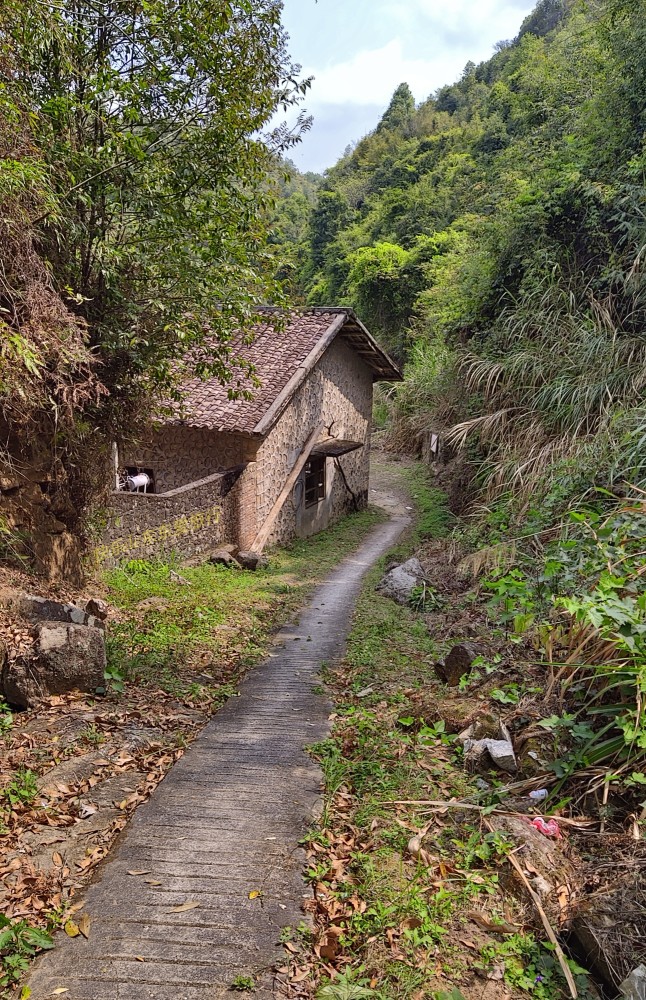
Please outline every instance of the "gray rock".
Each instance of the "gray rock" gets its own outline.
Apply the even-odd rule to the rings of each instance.
[[[407,604],[413,591],[424,579],[424,571],[419,561],[415,558],[411,558],[406,562],[390,570],[382,579],[376,590],[384,596],[392,599],[401,604]]]
[[[109,607],[106,602],[98,598],[90,598],[81,605],[82,608],[87,614],[103,621],[107,619],[109,611]]]
[[[106,663],[105,638],[101,629],[85,625],[68,624],[54,621],[37,625],[34,659],[5,663],[2,672],[2,687],[4,696],[9,703],[29,709],[46,697],[76,690],[91,692],[103,686]]]
[[[487,751],[495,766],[510,773],[515,773],[517,769],[517,764],[514,749],[510,740],[486,740],[485,743]]]
[[[219,543],[212,551],[211,549],[211,554],[215,554],[225,552],[235,556],[238,552],[238,548],[235,544],[229,543]]]
[[[620,989],[622,996],[629,1000],[646,1000],[646,965],[641,965],[633,971],[621,985]]]
[[[499,726],[499,738],[487,738],[474,739],[474,730],[473,726],[459,736],[464,742],[465,763],[467,770],[474,772],[484,768],[489,768],[492,764],[500,769],[510,773],[516,773],[518,766],[510,734],[507,728],[500,721]]]
[[[25,594],[19,594],[11,603],[25,619],[33,623],[46,622],[58,622],[104,629],[103,621],[97,616],[82,608],[72,604],[63,603],[33,595]]]
[[[255,571],[260,568],[268,566],[269,561],[267,557],[261,553],[250,551],[240,551],[237,556],[237,560],[244,569]]]
[[[212,553],[208,560],[209,563],[215,565],[223,565],[229,568],[242,568],[240,563],[238,561],[227,548],[221,548]]]

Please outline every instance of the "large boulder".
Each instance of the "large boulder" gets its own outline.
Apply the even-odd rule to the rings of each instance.
[[[253,551],[240,551],[237,555],[237,560],[244,569],[255,571],[260,568],[264,568],[268,566],[268,558],[261,553]]]
[[[377,591],[386,597],[390,598],[403,605],[408,603],[414,590],[421,585],[425,577],[424,571],[418,559],[412,558],[404,563],[394,567],[384,576],[377,587]]]
[[[31,708],[44,698],[77,690],[92,692],[103,686],[106,661],[104,630],[92,626],[71,624],[53,621],[42,623],[36,627],[34,657],[5,663],[2,670],[2,688],[5,699],[10,703],[19,707]]]
[[[103,602],[93,601],[87,601],[85,609],[73,604],[63,603],[38,596],[27,594],[16,594],[6,605],[18,611],[21,616],[32,623],[57,622],[100,628],[105,627],[101,619],[107,616],[107,608]],[[98,614],[99,607],[106,609],[105,613]]]

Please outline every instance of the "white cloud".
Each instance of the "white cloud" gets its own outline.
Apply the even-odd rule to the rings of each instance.
[[[349,60],[320,69],[308,67],[305,71],[306,75],[312,74],[315,78],[307,104],[313,105],[319,102],[338,105],[361,105],[382,106],[387,104],[395,88],[402,82],[408,82],[418,101],[427,97],[432,90],[446,82],[453,80],[456,73],[456,57],[454,52],[446,52],[427,60],[405,57],[402,40],[397,38],[380,48],[360,51]]]
[[[439,87],[457,80],[468,60],[478,62],[491,56],[494,42],[515,34],[522,19],[533,7],[533,0],[451,0],[445,3],[434,0],[385,0],[375,9],[374,18],[382,31],[389,25],[393,38],[381,47],[361,49],[350,58],[340,62],[306,66],[306,73],[315,77],[310,99],[310,104],[385,106],[397,86],[404,81],[409,84],[418,103]]]
[[[386,2],[381,9],[393,20],[409,27],[417,26],[419,30],[421,20],[447,34],[465,33],[469,37],[480,35],[494,41],[508,36],[510,26],[518,22],[520,16],[532,9],[534,4],[525,0],[477,0],[450,0],[450,2],[437,2],[437,0],[405,0],[406,3]]]
[[[477,63],[490,57],[495,41],[516,36],[523,18],[534,8],[536,0],[349,0],[284,0],[290,28],[298,42],[293,53],[303,65],[303,75],[315,77],[304,107],[314,115],[314,128],[291,155],[304,168],[321,169],[332,164],[342,153],[346,144],[375,128],[397,85],[408,82],[418,104],[443,85],[456,82],[469,59]]]

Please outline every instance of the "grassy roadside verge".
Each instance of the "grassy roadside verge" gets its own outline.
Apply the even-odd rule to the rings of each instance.
[[[132,562],[107,575],[101,592],[111,605],[108,626],[109,661],[105,694],[100,698],[81,694],[55,697],[35,711],[16,713],[0,709],[0,997],[28,997],[18,985],[37,951],[52,946],[52,933],[60,927],[74,935],[82,906],[77,900],[84,883],[109,852],[114,839],[226,698],[232,695],[242,674],[265,655],[273,633],[303,605],[312,589],[349,552],[356,548],[385,515],[376,509],[349,516],[325,532],[272,553],[269,566],[255,573],[209,565],[185,568],[164,563]]]
[[[477,813],[432,810],[420,803],[479,795],[478,777],[465,774],[462,745],[444,718],[445,689],[435,678],[433,666],[441,651],[420,610],[397,605],[374,591],[388,557],[368,575],[357,608],[344,662],[327,673],[325,680],[336,705],[333,737],[311,749],[324,770],[326,789],[324,812],[307,843],[315,935],[304,934],[287,974],[294,990],[300,982],[302,994],[322,1000],[499,1000],[530,997],[540,1000],[559,1000],[569,995],[561,969],[522,894],[515,892],[508,857],[518,846],[505,831],[494,829]],[[412,470],[418,525],[408,544],[397,549],[397,558],[407,557],[420,536],[441,535],[449,524],[440,492],[426,488],[418,470]],[[581,998],[591,997],[583,971],[571,963]]]
[[[187,570],[167,563],[131,562],[109,573],[106,579],[111,601],[120,610],[119,620],[110,628],[109,653],[109,673],[113,688],[120,689],[124,683],[145,686],[153,684],[169,694],[186,699],[193,705],[206,706],[227,696],[233,679],[262,658],[273,633],[303,604],[314,586],[384,518],[380,511],[373,509],[349,516],[319,535],[296,541],[272,554],[269,566],[252,573],[206,563]]]

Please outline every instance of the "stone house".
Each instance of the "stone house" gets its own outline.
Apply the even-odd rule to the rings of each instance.
[[[245,395],[233,400],[218,379],[192,380],[185,384],[183,405],[137,446],[129,446],[118,453],[117,466],[132,488],[115,492],[99,560],[110,563],[174,551],[184,558],[202,555],[228,541],[242,549],[261,551],[264,546],[319,531],[348,511],[365,508],[368,498],[370,432],[374,381],[400,381],[401,373],[350,308],[319,308],[289,315],[284,326],[276,330],[269,316],[261,317],[251,343],[232,343],[232,356],[239,358],[231,385]]]

